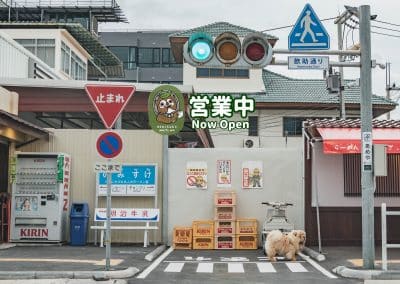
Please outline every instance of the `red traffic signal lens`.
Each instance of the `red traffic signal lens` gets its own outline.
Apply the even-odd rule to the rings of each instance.
[[[262,60],[265,55],[265,50],[264,46],[256,42],[253,42],[248,45],[245,51],[247,58],[251,60],[256,62]]]

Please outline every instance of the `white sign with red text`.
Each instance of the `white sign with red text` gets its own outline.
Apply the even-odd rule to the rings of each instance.
[[[159,209],[153,208],[111,208],[111,221],[124,221],[145,222],[159,222]],[[95,216],[94,221],[106,221],[107,219],[106,212],[106,208],[95,208]]]

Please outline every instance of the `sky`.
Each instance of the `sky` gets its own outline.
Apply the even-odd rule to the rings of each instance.
[[[357,7],[363,5],[371,5],[371,15],[377,15],[376,20],[397,24],[399,26],[389,25],[376,21],[371,22],[371,31],[391,34],[399,37],[371,34],[372,50],[372,59],[376,59],[380,63],[390,62],[392,83],[396,82],[400,87],[400,57],[399,53],[400,39],[400,18],[398,17],[400,9],[400,0],[373,0],[365,1],[351,0],[346,1],[340,0],[281,0],[277,1],[265,0],[249,0],[245,1],[233,0],[205,0],[201,1],[181,0],[117,0],[128,19],[128,24],[102,24],[100,30],[184,30],[216,22],[223,21],[260,31],[294,24],[299,16],[306,3],[310,4],[320,19],[335,17],[344,11],[344,5]],[[322,71],[300,71],[288,70],[286,66],[268,66],[267,68],[273,71],[297,78],[323,78]],[[376,67],[372,72],[372,79],[373,93],[382,96],[386,96],[385,85],[385,70]],[[288,38],[291,28],[284,28],[267,32],[280,38],[274,48],[287,49]],[[336,50],[338,45],[337,34],[337,28],[332,19],[323,23],[330,36],[330,42],[331,50]],[[349,47],[359,42],[358,29],[345,28],[343,45]],[[359,79],[359,68],[344,68],[344,79]],[[400,103],[400,91],[392,91],[391,96]],[[400,109],[398,108],[390,115],[395,119],[400,119]],[[286,59],[287,55],[279,55],[277,59]],[[337,61],[337,57],[332,57],[331,61]]]

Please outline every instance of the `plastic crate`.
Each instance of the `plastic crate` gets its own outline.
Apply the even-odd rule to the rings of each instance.
[[[213,249],[214,247],[214,238],[212,237],[206,237],[202,236],[200,237],[194,237],[193,240],[193,249],[197,250],[202,249]]]
[[[235,239],[236,237],[233,235],[226,235],[222,236],[216,236],[215,239],[215,249],[235,249],[235,244],[236,246]]]
[[[193,236],[197,237],[204,236],[209,237],[213,237],[214,235],[214,221],[210,220],[202,220],[198,221],[193,221],[192,225],[193,231]]]
[[[257,249],[258,247],[258,242],[257,235],[239,235],[237,236],[236,237],[236,249]]]
[[[173,243],[174,250],[175,249],[192,249],[192,243]]]
[[[228,206],[224,207],[215,207],[215,220],[226,221],[232,221],[236,219],[236,207],[234,206]]]
[[[239,235],[249,235],[258,234],[257,225],[258,224],[257,219],[237,219],[236,222],[236,234]]]
[[[192,228],[190,227],[174,227],[173,232],[173,242],[176,243],[192,243]]]
[[[235,228],[236,222],[234,221],[215,221],[215,226],[214,224],[215,230],[215,235],[224,235],[235,234]]]
[[[214,194],[214,201],[216,206],[231,206],[236,205],[236,192],[232,191],[228,191],[223,190],[219,191],[216,191]]]

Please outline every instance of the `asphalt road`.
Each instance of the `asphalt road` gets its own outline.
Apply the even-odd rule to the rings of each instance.
[[[313,265],[299,257],[296,262],[281,260],[275,263],[271,263],[266,259],[261,250],[245,250],[241,251],[217,250],[199,250],[195,251],[175,250],[169,255],[143,279],[131,279],[128,283],[242,283],[302,283],[307,284],[318,283],[363,283],[362,281],[339,278],[331,278],[322,272],[323,268],[314,267]],[[327,266],[325,270],[330,271]]]

